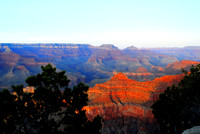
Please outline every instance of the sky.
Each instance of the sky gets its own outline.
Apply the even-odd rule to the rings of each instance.
[[[0,42],[3,43],[79,43],[89,44],[98,46],[102,44],[113,44],[120,48],[125,48],[129,46],[144,47],[146,48],[151,47],[172,47],[195,46],[200,46],[200,0],[0,0]]]

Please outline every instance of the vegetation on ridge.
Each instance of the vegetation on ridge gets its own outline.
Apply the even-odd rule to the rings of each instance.
[[[169,87],[165,90],[163,94],[160,94],[159,99],[152,106],[153,111],[152,111],[154,115],[161,127],[162,132],[165,134],[180,134],[186,129],[190,128],[194,126],[200,125],[200,63],[199,65],[191,67],[190,72],[188,72],[184,70],[185,76],[176,87],[174,84],[173,86]]]
[[[80,83],[71,90],[68,86],[69,80],[65,74],[65,71],[56,72],[56,68],[54,68],[49,64],[44,67],[42,65],[42,73],[27,78],[26,81],[29,86],[33,86],[35,90],[33,93],[29,92],[28,93],[23,91],[23,85],[12,86],[14,93],[11,94],[8,90],[3,90],[0,94],[0,127],[1,133],[37,133],[49,133],[67,133],[71,134],[80,133],[87,133],[91,134],[95,133],[100,133],[101,125],[101,119],[98,115],[93,121],[88,120],[86,116],[85,111],[83,107],[87,105],[88,99],[87,90],[88,92],[88,86],[86,86],[82,83]],[[64,89],[64,92],[60,91]]]

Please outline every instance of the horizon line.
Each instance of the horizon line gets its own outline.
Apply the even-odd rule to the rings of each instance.
[[[88,45],[92,46],[101,47],[103,45],[111,45],[118,48],[119,49],[125,49],[131,47],[133,47],[141,49],[153,49],[158,48],[156,49],[161,48],[178,48],[193,47],[200,47],[200,46],[196,45],[193,45],[189,46],[191,45],[179,46],[181,47],[175,46],[168,46],[154,47],[156,46],[152,47],[140,47],[132,45],[128,46],[124,48],[120,48],[114,44],[110,43],[104,43],[100,45],[95,45],[88,43],[73,43],[61,42],[63,43],[59,42],[0,42],[0,46],[2,44],[19,44],[23,45],[30,44],[50,44],[54,45],[58,44],[69,45]]]

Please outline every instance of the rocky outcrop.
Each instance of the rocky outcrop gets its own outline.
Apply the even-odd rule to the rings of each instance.
[[[118,49],[118,48],[111,44],[104,44],[99,47],[102,49],[109,50],[113,50]]]
[[[164,69],[164,72],[167,74],[177,74],[181,72],[181,68],[182,69],[190,70],[188,69],[193,65],[195,65],[200,64],[200,62],[196,61],[187,60],[183,60],[179,62],[178,61],[167,65]]]
[[[28,87],[23,88],[23,92],[28,93],[34,93],[34,89],[35,91],[34,87],[30,86],[26,86]]]
[[[182,134],[200,134],[200,126],[195,126],[191,128],[184,131]]]
[[[120,106],[118,110],[121,108],[125,108],[127,104],[129,107],[132,103],[135,108],[148,101],[153,93],[157,91],[157,92],[161,90],[162,89],[166,89],[166,87],[179,82],[183,77],[183,75],[178,75],[166,76],[159,78],[154,79],[156,80],[151,81],[141,82],[134,80],[130,79],[125,75],[122,73],[116,73],[110,80],[106,82],[101,84],[97,84],[93,87],[89,89],[88,93],[89,97],[89,105],[87,108],[90,112],[91,114],[92,109],[97,108],[103,106],[105,109],[105,106],[111,107],[116,106]],[[99,108],[99,113],[102,113],[102,108]],[[103,115],[107,118],[109,118],[109,116]],[[94,113],[98,114],[96,111],[92,113]],[[144,115],[144,110],[143,113]]]
[[[133,72],[122,72],[130,78],[138,81],[148,81],[154,78],[155,77],[153,73],[149,72],[146,68],[142,67],[139,67],[138,69]]]
[[[140,123],[144,125],[143,123],[147,122],[149,123],[153,123],[153,115],[151,111],[150,107],[158,96],[155,96],[162,92],[169,86],[173,84],[177,84],[183,77],[183,75],[175,75],[158,78],[152,81],[141,82],[134,80],[128,78],[127,76],[122,73],[116,73],[110,80],[106,82],[101,84],[97,84],[93,87],[89,89],[88,93],[89,97],[89,101],[88,106],[85,107],[86,111],[86,113],[89,119],[93,119],[98,114],[103,117],[104,122],[108,122],[114,119],[116,119],[123,118],[124,120],[132,118],[140,120]],[[139,125],[138,131],[143,131],[139,128],[143,125]],[[104,126],[103,130],[104,132],[104,128],[108,130],[108,126]]]
[[[195,65],[200,63],[200,62],[188,60],[183,60],[179,62],[176,62],[169,64],[164,68],[167,69],[167,68],[180,70],[182,68],[190,67],[191,65]]]
[[[143,67],[138,68],[135,72],[138,73],[149,73],[147,69]]]

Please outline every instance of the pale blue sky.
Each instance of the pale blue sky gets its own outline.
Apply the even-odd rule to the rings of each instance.
[[[88,43],[92,45],[99,45],[107,43],[116,45],[120,48],[124,48],[133,45],[137,47],[179,47],[193,45],[200,45],[200,0],[0,0],[0,42],[41,42],[84,43]]]

